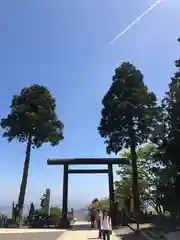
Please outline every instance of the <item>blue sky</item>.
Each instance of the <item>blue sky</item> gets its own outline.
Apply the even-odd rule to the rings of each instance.
[[[101,100],[111,83],[114,68],[118,66],[123,61],[130,61],[144,72],[144,79],[150,90],[154,91],[160,100],[167,88],[169,80],[174,71],[174,60],[179,57],[179,47],[176,40],[180,35],[178,24],[180,20],[180,0],[165,0],[143,19],[112,45],[108,43],[139,15],[155,2],[154,0],[116,0],[112,1],[104,0],[78,0],[74,1],[60,0],[15,0],[0,0],[0,26],[1,30],[0,45],[0,114],[4,117],[8,113],[12,95],[16,94],[25,86],[35,83],[44,84],[50,89],[57,102],[57,112],[59,117],[64,123],[65,127],[64,131],[65,139],[59,146],[53,148],[47,145],[38,150],[33,150],[32,154],[26,198],[26,202],[33,201],[37,202],[44,189],[48,186],[52,191],[52,203],[61,204],[62,184],[62,169],[58,166],[46,166],[47,158],[68,157],[107,157],[103,141],[98,134],[97,129],[100,120]],[[0,169],[1,193],[0,204],[8,204],[17,199],[22,172],[25,149],[25,145],[14,142],[10,144],[4,139],[0,138],[1,154]],[[69,182],[69,194],[70,204],[85,204],[95,197],[102,197],[108,195],[108,181],[106,175],[72,175]]]

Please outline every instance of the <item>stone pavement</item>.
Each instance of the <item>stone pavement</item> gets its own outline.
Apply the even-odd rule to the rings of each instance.
[[[69,230],[44,229],[0,229],[0,240],[86,240],[97,239],[98,234],[98,230],[95,230],[90,228],[90,224],[87,222],[75,222],[73,228]],[[143,236],[135,237],[132,231],[127,227],[123,227],[118,230],[119,231],[114,231],[111,237],[111,240],[143,240],[145,239],[141,237]]]
[[[62,232],[43,232],[45,233],[41,232],[35,232],[33,233],[14,233],[10,234],[6,233],[4,234],[0,234],[0,240],[57,240],[61,239],[60,236],[64,233]]]
[[[55,240],[60,239],[60,238],[65,231],[65,230],[47,229],[10,229],[5,229],[1,228],[0,231],[0,240]]]
[[[175,231],[177,232],[172,232],[165,235],[166,239],[169,240],[180,240],[180,231]]]
[[[65,231],[65,228],[64,230],[62,229],[63,230],[59,229],[30,229],[32,228],[27,229],[11,228],[0,228],[0,235],[3,234],[7,234],[5,233],[12,234],[17,234],[18,232],[18,234],[22,233],[20,234],[25,233],[43,233],[50,232],[48,233],[54,232],[59,233],[59,232],[61,233]]]
[[[140,235],[135,234],[135,232],[128,227],[126,226],[121,226],[120,228],[115,230],[116,235],[116,239],[121,240],[147,240],[149,239],[144,236],[140,234]]]
[[[98,230],[91,229],[89,222],[76,222],[71,230],[66,231],[58,240],[86,240],[97,239],[98,235]],[[120,240],[120,239],[116,237],[115,233],[113,233],[112,237],[111,235],[111,240]]]

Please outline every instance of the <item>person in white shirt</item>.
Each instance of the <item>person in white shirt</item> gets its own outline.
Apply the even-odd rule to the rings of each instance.
[[[111,218],[109,214],[109,211],[108,210],[104,210],[103,213],[102,217],[101,218],[101,229],[103,236],[103,240],[110,240],[110,236],[112,232],[112,223]]]

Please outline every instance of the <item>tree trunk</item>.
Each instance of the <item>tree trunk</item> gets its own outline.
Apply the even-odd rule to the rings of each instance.
[[[30,160],[31,144],[31,135],[29,134],[28,140],[27,144],[26,153],[24,164],[22,180],[21,183],[19,196],[18,201],[18,205],[19,209],[18,211],[19,222],[20,226],[22,223],[22,219],[24,203],[26,191],[28,176],[29,166]]]
[[[140,206],[139,190],[138,183],[138,177],[137,160],[136,147],[135,134],[131,124],[129,131],[130,131],[130,149],[131,153],[132,171],[132,186],[133,196],[134,206],[136,217],[137,225],[137,229],[139,232],[139,224]]]

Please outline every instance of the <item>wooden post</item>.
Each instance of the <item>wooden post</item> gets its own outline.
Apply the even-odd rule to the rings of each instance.
[[[64,225],[67,221],[68,205],[68,164],[64,164],[64,169],[63,184],[63,193],[62,208],[62,219],[64,223]]]
[[[114,211],[113,212],[115,205],[115,194],[114,190],[113,175],[113,168],[112,164],[108,164],[108,171],[109,187],[109,198],[110,208],[110,212],[112,220],[112,224],[114,227],[116,218]]]

